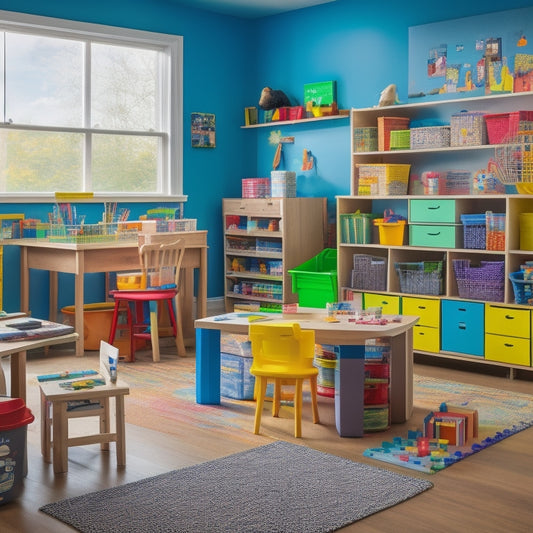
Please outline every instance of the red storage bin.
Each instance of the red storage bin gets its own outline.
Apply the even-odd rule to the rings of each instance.
[[[488,144],[499,144],[509,142],[512,138],[517,136],[519,131],[528,131],[533,129],[533,111],[515,111],[515,112],[492,114],[486,114],[485,119],[487,128]]]

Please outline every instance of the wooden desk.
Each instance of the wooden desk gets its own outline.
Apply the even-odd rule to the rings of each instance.
[[[50,274],[50,295],[49,320],[56,321],[58,306],[57,294],[58,286],[58,272],[75,274],[75,331],[80,333],[76,346],[76,356],[84,355],[84,273],[129,271],[139,267],[138,245],[136,241],[122,242],[120,241],[92,244],[57,243],[33,239],[5,240],[3,244],[21,246],[21,310],[29,313],[30,278],[29,273],[30,269],[48,270]],[[181,294],[182,302],[184,333],[184,339],[194,341],[194,329],[192,308],[194,290],[193,281],[193,269],[198,268],[199,272],[197,296],[197,318],[205,317],[207,306],[207,231],[196,231],[192,232],[174,232],[165,234],[165,239],[185,238],[186,248],[182,266],[186,270],[184,287]],[[152,243],[156,237],[152,235]]]
[[[23,340],[14,342],[0,342],[0,358],[7,356],[11,356],[10,367],[10,396],[14,398],[23,398],[26,402],[26,353],[28,350],[55,345],[68,343],[77,341],[79,337],[77,333],[70,333],[70,334],[59,336],[27,341]],[[2,370],[0,368],[0,391],[5,383],[5,378]]]
[[[391,423],[401,423],[407,421],[411,416],[413,408],[413,369],[412,328],[420,318],[415,316],[401,316],[401,321],[381,326],[373,325],[360,325],[346,322],[330,323],[325,321],[325,311],[317,309],[309,313],[300,313],[292,315],[271,314],[268,323],[287,322],[298,322],[302,329],[314,329],[317,343],[335,345],[339,347],[339,355],[336,372],[335,414],[337,430],[341,436],[352,437],[363,437],[364,393],[364,366],[365,340],[380,337],[389,337],[391,344],[390,377],[390,407]],[[249,323],[246,317],[236,317],[236,314],[227,314],[233,318],[223,320],[211,317],[196,320],[196,402],[202,404],[220,404],[220,332],[248,335]]]

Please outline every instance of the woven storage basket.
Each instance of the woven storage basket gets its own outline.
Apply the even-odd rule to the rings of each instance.
[[[440,174],[438,184],[439,182],[439,195],[466,195],[470,194],[472,185],[471,172],[466,170],[450,170]]]
[[[464,249],[486,249],[486,213],[481,214],[465,214],[461,215],[461,220],[463,224],[464,242]]]
[[[486,114],[485,118],[487,130],[488,144],[496,144],[505,143],[517,136],[520,131],[533,130],[533,111],[515,111],[515,112],[492,114]]]
[[[369,152],[378,150],[378,127],[356,127],[353,131],[354,152]]]
[[[270,197],[270,178],[243,178],[242,181],[242,198],[266,198]]]
[[[459,297],[464,298],[500,302],[504,301],[505,261],[481,261],[479,267],[472,267],[469,260],[453,260],[453,266],[457,283]]]
[[[382,196],[393,195],[403,195],[407,194],[410,168],[410,164],[357,164],[359,175],[359,182],[361,185],[361,178],[365,182],[372,179],[372,183],[377,183],[377,194]]]
[[[410,119],[403,117],[377,117],[378,131],[378,151],[390,151],[390,132],[393,130],[407,130],[409,127]]]
[[[451,146],[476,146],[486,144],[486,125],[484,117],[485,113],[481,111],[467,112],[469,111],[462,111],[451,116]]]
[[[410,143],[410,149],[424,149],[446,147],[450,146],[450,142],[451,130],[450,126],[433,126],[427,127],[411,128]]]
[[[390,133],[390,150],[405,150],[410,148],[410,130],[392,130]]]
[[[515,303],[525,305],[533,305],[533,280],[524,280],[524,271],[519,271],[509,274],[510,281],[511,280],[515,297]]]
[[[352,282],[351,286],[356,289],[363,290],[369,290],[382,291],[386,290],[387,262],[386,258],[373,256],[365,254],[354,254],[353,259]]]
[[[431,295],[441,295],[444,291],[443,275],[444,261],[422,261],[420,262],[400,263],[395,263],[395,268],[399,278],[400,287],[400,291],[405,293]]]

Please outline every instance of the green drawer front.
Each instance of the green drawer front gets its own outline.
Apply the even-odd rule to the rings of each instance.
[[[409,223],[414,222],[441,223],[456,223],[455,200],[431,199],[433,200],[410,200],[409,205]]]
[[[409,244],[412,246],[434,247],[455,248],[456,246],[456,226],[446,225],[409,225]]]

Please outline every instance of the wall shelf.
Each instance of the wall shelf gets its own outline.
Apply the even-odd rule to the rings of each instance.
[[[249,129],[267,127],[271,127],[287,125],[294,125],[322,121],[342,119],[349,119],[349,114],[341,114],[335,115],[309,118],[296,120],[276,121],[269,122],[265,123],[261,123],[247,126],[241,126],[241,129]]]

